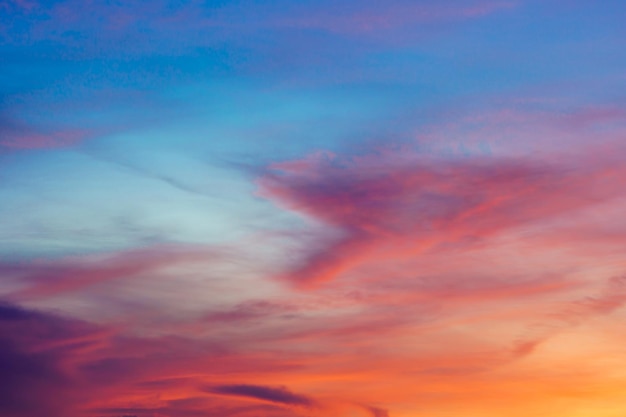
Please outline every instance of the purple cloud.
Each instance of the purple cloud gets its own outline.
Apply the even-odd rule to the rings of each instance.
[[[310,398],[299,394],[294,393],[283,387],[273,387],[254,385],[240,384],[234,385],[224,385],[207,388],[205,391],[218,394],[238,396],[257,399],[285,405],[291,405],[308,407],[312,407],[316,402]]]
[[[67,319],[35,311],[4,303],[0,305],[0,393],[0,414],[15,417],[39,417],[43,416],[64,417],[71,415],[75,411],[74,407],[82,396],[87,396],[73,371],[71,363],[74,358],[97,344],[101,336],[101,329],[76,320]]]

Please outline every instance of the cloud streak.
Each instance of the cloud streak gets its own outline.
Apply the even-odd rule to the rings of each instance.
[[[295,406],[312,407],[315,403],[312,399],[302,395],[293,393],[284,387],[273,387],[254,385],[240,384],[234,385],[226,385],[207,388],[207,392],[218,394],[237,396],[262,400],[285,405]]]
[[[79,291],[92,286],[114,280],[128,279],[169,266],[179,263],[200,262],[209,260],[215,255],[214,251],[185,248],[163,247],[161,248],[143,249],[106,255],[76,257],[64,260],[14,263],[6,263],[0,264],[0,270],[7,276],[12,276],[21,282],[31,284],[25,288],[11,293],[10,297],[17,300],[34,299]]]

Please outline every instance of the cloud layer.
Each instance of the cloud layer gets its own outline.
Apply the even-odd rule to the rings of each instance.
[[[414,0],[190,1],[11,0],[0,2],[0,368],[0,417],[478,417],[577,416],[612,417],[624,415],[624,355],[626,207],[626,103],[624,2],[505,0]]]

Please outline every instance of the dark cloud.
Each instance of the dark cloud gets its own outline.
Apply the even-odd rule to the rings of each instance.
[[[131,389],[139,397],[150,398],[144,403],[153,404],[154,395],[180,385],[184,382],[179,379],[166,386],[162,384],[136,384],[137,380],[150,381],[172,379],[171,374],[180,374],[180,369],[195,369],[199,366],[205,366],[217,353],[207,344],[176,337],[140,337],[124,336],[113,329],[43,311],[29,309],[6,302],[0,302],[0,417],[75,417],[85,415],[80,410],[89,409],[93,403],[104,404],[113,396]],[[141,400],[127,405],[139,404],[136,408],[94,409],[95,414],[118,417],[122,415],[152,416],[157,413],[170,416],[191,417],[251,415],[235,408],[221,409],[221,403],[211,403],[207,409],[204,398],[188,397],[173,401],[162,401],[156,407],[143,407]],[[250,363],[238,358],[239,366],[250,368]],[[233,371],[232,362],[227,362],[223,371]],[[192,381],[186,385],[198,385]]]
[[[59,367],[57,356],[49,354],[35,353],[28,353],[21,350],[7,338],[1,337],[0,342],[0,415],[18,417],[62,416],[64,409],[63,403],[67,398],[68,378]]]
[[[81,391],[67,366],[68,360],[77,348],[85,346],[74,343],[77,339],[94,334],[98,330],[80,322],[25,309],[3,302],[0,306],[0,415],[15,417],[66,417],[71,410],[76,398]]]
[[[36,317],[35,313],[18,307],[11,304],[5,303],[0,302],[0,321],[14,321],[27,320]]]
[[[121,417],[125,416],[146,417],[150,417],[158,415],[181,417],[254,417],[262,416],[267,417],[293,417],[297,416],[291,411],[279,406],[270,404],[262,404],[242,405],[238,402],[220,401],[215,401],[205,398],[187,398],[183,399],[173,400],[168,401],[160,407],[154,408],[99,408],[90,410],[90,412],[96,415],[105,417]]]
[[[373,407],[369,406],[365,408],[371,413],[372,417],[389,417],[389,414],[387,410],[375,407]]]
[[[235,385],[223,385],[215,387],[206,388],[206,392],[252,398],[282,404],[309,407],[313,406],[315,403],[312,399],[302,395],[293,393],[284,387],[272,387],[255,385],[241,384]]]

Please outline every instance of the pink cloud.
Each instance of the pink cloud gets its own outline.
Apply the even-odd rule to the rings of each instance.
[[[91,136],[92,132],[87,131],[80,129],[74,129],[47,133],[27,132],[10,134],[0,140],[0,147],[16,150],[51,149],[56,148],[60,148],[72,146],[82,141]]]
[[[598,165],[580,160],[553,164],[523,159],[471,158],[451,160],[439,160],[416,157],[411,161],[406,155],[383,154],[350,159],[338,158],[319,158],[317,166],[311,166],[311,160],[275,165],[259,181],[260,193],[278,204],[334,229],[334,237],[328,237],[288,274],[288,280],[304,285],[319,283],[335,279],[363,265],[416,256],[431,251],[443,250],[451,245],[472,245],[504,231],[540,221],[546,221],[617,196],[626,179],[619,165]]]
[[[367,2],[357,3],[356,7],[339,10],[334,9],[323,12],[308,13],[301,17],[294,17],[276,22],[277,25],[298,28],[320,29],[339,33],[360,35],[367,34],[375,35],[377,32],[405,28],[420,24],[450,22],[478,18],[517,6],[516,2],[508,1],[476,1],[474,2],[460,2],[448,4],[440,4],[424,2],[408,2],[390,3],[382,7],[378,4],[370,8]]]
[[[25,288],[10,294],[11,299],[19,300],[44,298],[61,294],[75,292],[102,283],[115,280],[126,280],[150,272],[154,272],[161,268],[183,263],[206,261],[215,255],[215,251],[192,248],[158,247],[104,255],[102,254],[90,256],[76,257],[50,261],[36,261],[28,263],[0,265],[0,269],[8,276],[14,276],[22,283],[30,284]]]
[[[575,106],[540,98],[516,98],[503,100],[497,103],[498,108],[479,111],[466,112],[460,109],[453,110],[447,109],[431,116],[441,121],[430,125],[421,126],[413,135],[422,152],[429,152],[434,155],[446,154],[456,156],[479,155],[477,156],[508,155],[516,157],[534,155],[555,159],[577,157],[580,153],[581,148],[591,143],[595,144],[594,154],[601,152],[602,148],[620,146],[626,133],[626,113],[623,106],[619,104],[603,105]]]

